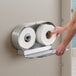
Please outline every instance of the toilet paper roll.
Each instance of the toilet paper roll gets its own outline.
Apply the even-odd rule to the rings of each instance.
[[[55,27],[53,25],[43,24],[44,25],[40,25],[37,30],[36,32],[37,38],[37,42],[38,42],[43,45],[50,45],[55,41],[56,37],[56,35],[51,33],[54,29]]]
[[[13,32],[12,35],[12,39],[14,46],[18,49],[28,49],[32,47],[34,45],[36,37],[35,30],[34,32],[33,28],[29,27],[26,28],[22,26],[18,26]]]

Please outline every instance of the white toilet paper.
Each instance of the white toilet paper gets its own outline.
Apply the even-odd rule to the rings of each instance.
[[[18,26],[14,31],[12,34],[12,39],[14,46],[18,49],[28,49],[32,47],[34,45],[36,37],[35,32],[33,29],[34,28],[28,27],[26,28],[22,26]]]
[[[44,46],[46,47],[41,47],[29,50],[31,49],[26,50],[28,51],[24,51],[25,55],[35,54],[40,52],[44,52],[44,51],[52,49],[51,48],[51,46]]]
[[[56,35],[54,34],[52,35],[51,33],[54,29],[55,27],[52,25],[44,24],[40,26],[39,26],[36,32],[37,37],[37,41],[43,45],[48,45],[52,44],[55,40],[56,39]]]

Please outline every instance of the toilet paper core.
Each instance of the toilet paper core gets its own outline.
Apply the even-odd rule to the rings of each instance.
[[[31,40],[31,36],[28,32],[24,37],[25,42],[29,42]]]
[[[52,32],[50,31],[49,30],[46,34],[46,38],[49,39],[52,37]]]

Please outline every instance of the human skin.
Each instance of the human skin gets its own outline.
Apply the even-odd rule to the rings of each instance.
[[[67,30],[67,32],[65,36],[62,41],[58,47],[56,51],[56,55],[61,56],[59,55],[63,55],[67,46],[72,39],[76,32],[76,23],[72,24],[70,24]]]
[[[67,31],[66,35],[65,36],[62,41],[58,47],[56,51],[56,55],[60,56],[64,54],[65,51],[67,46],[72,39],[73,37],[76,33],[76,10],[72,18],[72,20],[71,20],[63,27],[56,27],[55,31],[52,33],[56,33],[57,36],[59,36],[62,32]]]

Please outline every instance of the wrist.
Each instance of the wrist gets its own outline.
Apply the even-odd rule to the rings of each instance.
[[[67,42],[64,41],[66,40],[62,40],[61,44],[59,44],[65,48],[66,46],[67,48]]]

